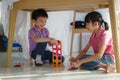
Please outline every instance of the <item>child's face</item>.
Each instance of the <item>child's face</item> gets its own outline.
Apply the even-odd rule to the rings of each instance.
[[[86,23],[86,27],[89,31],[93,33],[94,32],[95,32],[97,24],[96,26],[96,22],[92,23],[90,20],[90,22]]]
[[[37,18],[37,20],[33,20],[34,24],[35,22],[36,27],[41,29],[46,25],[47,17],[41,17]]]

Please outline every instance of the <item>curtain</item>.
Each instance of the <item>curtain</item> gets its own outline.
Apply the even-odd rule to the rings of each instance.
[[[20,0],[2,0],[1,7],[1,16],[2,20],[1,23],[3,24],[5,35],[8,37],[9,24],[9,20],[10,10],[13,6],[13,3],[18,1]]]

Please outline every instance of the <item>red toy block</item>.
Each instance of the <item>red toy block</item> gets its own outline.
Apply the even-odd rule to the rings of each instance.
[[[52,66],[57,68],[62,66],[62,46],[61,41],[58,40],[58,44],[56,45],[52,45],[52,53],[53,51],[52,58]]]
[[[12,67],[21,67],[21,63],[14,63],[16,64]]]

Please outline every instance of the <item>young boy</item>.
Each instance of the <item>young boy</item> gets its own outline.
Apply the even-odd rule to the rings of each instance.
[[[44,63],[41,61],[45,60],[49,60],[49,63],[52,63],[52,52],[48,50],[46,50],[47,43],[52,44],[57,44],[57,40],[53,38],[50,38],[49,36],[49,32],[47,28],[45,28],[46,23],[48,16],[47,12],[43,9],[37,9],[33,11],[32,14],[32,20],[34,24],[34,25],[29,31],[29,36],[30,52],[30,56],[35,60],[35,64],[36,66],[40,66]],[[62,55],[62,62],[64,61],[64,57]]]

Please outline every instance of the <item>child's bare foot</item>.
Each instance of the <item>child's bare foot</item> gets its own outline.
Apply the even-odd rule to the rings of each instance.
[[[106,73],[110,73],[115,71],[115,67],[111,65],[107,65],[106,69]]]

